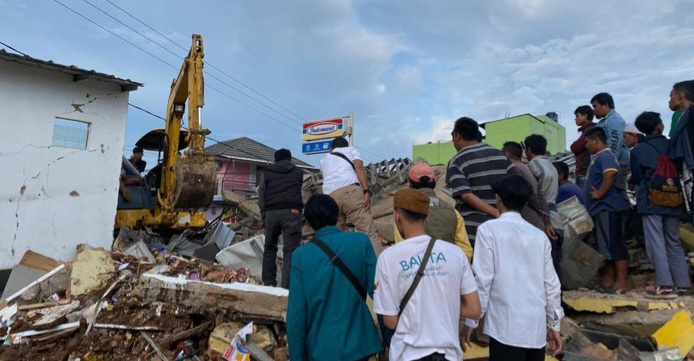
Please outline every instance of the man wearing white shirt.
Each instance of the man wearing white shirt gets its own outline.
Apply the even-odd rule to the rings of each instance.
[[[433,240],[426,234],[425,227],[428,216],[430,198],[423,192],[415,189],[403,189],[394,195],[395,221],[397,228],[405,240],[383,251],[377,262],[375,282],[374,313],[383,316],[384,325],[395,332],[391,340],[389,354],[390,360],[409,361],[456,361],[464,359],[459,334],[459,319],[464,318],[480,319],[480,306],[476,283],[466,256],[458,246],[445,241]],[[431,252],[420,280],[407,303],[401,305],[413,283],[432,241]]]
[[[377,229],[370,213],[370,201],[371,193],[365,168],[359,152],[354,147],[350,147],[345,138],[340,137],[333,139],[331,152],[321,160],[320,167],[323,178],[323,194],[329,195],[336,201],[340,210],[337,227],[345,231],[346,224],[352,224],[356,230],[367,234],[377,255],[381,252],[384,242],[378,234]]]
[[[541,361],[545,359],[545,348],[549,338],[549,347],[556,357],[563,348],[560,332],[560,322],[564,315],[561,305],[561,292],[559,280],[553,266],[550,242],[546,234],[522,219],[520,213],[532,194],[531,185],[520,176],[510,176],[492,185],[501,217],[482,224],[478,230],[473,259],[473,270],[476,276],[484,322],[484,334],[490,337],[490,361]],[[477,322],[466,319],[465,341],[469,342],[472,329],[477,327]]]

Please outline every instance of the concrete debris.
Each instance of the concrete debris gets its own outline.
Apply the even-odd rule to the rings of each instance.
[[[216,324],[255,321],[260,323],[252,339],[260,357],[284,353],[286,358],[286,341],[285,320],[288,294],[287,290],[258,286],[246,267],[230,268],[216,263],[182,257],[163,248],[153,248],[146,240],[146,232],[138,235],[135,231],[127,238],[121,236],[123,251],[142,240],[144,244],[137,247],[152,254],[154,260],[141,256],[142,252],[111,252],[82,246],[69,270],[62,264],[4,300],[0,309],[0,339],[5,340],[5,346],[0,347],[0,360],[171,360],[183,359],[200,360],[212,360],[208,351],[214,346],[210,340]],[[64,282],[52,282],[57,278],[63,278]]]
[[[110,254],[106,251],[98,249],[93,249],[87,246],[82,246],[78,252],[75,261],[74,260],[70,280],[70,287],[68,291],[69,296],[76,297],[87,294],[95,290],[97,290],[109,284],[110,280],[114,277],[116,268]]]
[[[143,241],[139,241],[134,244],[126,249],[124,252],[126,254],[132,255],[138,258],[142,258],[147,260],[148,262],[153,263],[155,262],[155,258],[149,250]]]

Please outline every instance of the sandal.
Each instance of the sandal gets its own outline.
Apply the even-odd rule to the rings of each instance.
[[[668,287],[656,286],[654,290],[646,292],[646,297],[652,299],[674,299],[678,297],[678,294],[674,291],[672,287]]]
[[[680,296],[682,296],[690,294],[690,288],[678,288],[680,287],[676,288],[676,294]]]

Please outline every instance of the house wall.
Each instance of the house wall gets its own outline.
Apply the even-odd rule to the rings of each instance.
[[[254,164],[221,158],[217,158],[217,161],[221,163],[217,173],[217,180],[223,191],[243,192],[256,186],[255,175],[255,170],[256,166]]]
[[[486,123],[486,140],[489,145],[501,149],[504,143],[508,141],[523,142],[527,136],[534,134],[539,134],[544,136],[548,141],[548,145],[547,150],[552,154],[563,153],[566,149],[566,135],[565,128],[556,122],[545,116],[538,116],[542,121],[528,115],[524,115],[494,122]]]
[[[520,142],[524,140],[527,135],[531,134],[529,117],[521,116],[498,121],[486,123],[485,127],[486,143],[498,149],[502,148],[504,143],[510,141]]]
[[[119,86],[92,80],[73,82],[71,75],[0,61],[0,107],[3,111],[3,118],[0,122],[0,168],[2,172],[0,189],[0,269],[14,267],[29,249],[60,260],[71,260],[75,254],[77,245],[83,243],[96,247],[110,248],[112,241],[127,112],[128,92],[121,92]],[[86,150],[52,147],[54,124],[56,116],[90,123]]]
[[[434,165],[440,164],[444,165],[448,164],[449,160],[457,153],[452,142],[440,142],[436,143],[417,145],[413,145],[412,150],[412,159],[415,160],[419,158],[425,159],[429,164]]]

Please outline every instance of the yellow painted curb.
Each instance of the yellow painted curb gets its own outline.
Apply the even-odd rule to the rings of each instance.
[[[615,312],[615,308],[626,307],[630,307],[637,308],[639,302],[620,299],[599,299],[584,297],[574,299],[566,298],[565,297],[564,302],[573,309],[577,311],[584,311],[598,313],[605,313],[610,314]]]
[[[686,355],[694,346],[694,324],[692,321],[690,312],[685,311],[681,311],[676,314],[662,327],[653,334],[653,338],[657,341],[658,347],[678,347],[681,355]]]

